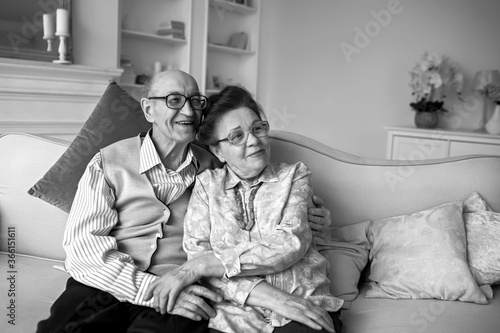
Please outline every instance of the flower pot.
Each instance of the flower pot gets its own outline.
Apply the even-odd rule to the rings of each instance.
[[[489,121],[485,124],[485,128],[486,130],[489,134],[500,135],[500,105],[496,104],[495,109],[493,114]]]
[[[436,127],[438,123],[438,112],[437,112],[416,111],[415,116],[415,124],[417,128],[424,128],[431,129],[436,128]]]

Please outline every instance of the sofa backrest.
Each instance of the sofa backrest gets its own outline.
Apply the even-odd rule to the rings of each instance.
[[[303,136],[287,132],[272,131],[272,160],[292,163],[300,160],[307,164],[312,172],[314,192],[325,200],[325,204],[331,211],[334,225],[340,226],[367,220],[409,213],[435,206],[442,203],[465,199],[472,191],[477,191],[495,211],[500,211],[500,156],[470,156],[413,162],[367,159],[345,153]],[[0,153],[3,158],[0,164],[0,251],[7,251],[7,235],[8,227],[16,226],[16,252],[59,260],[63,260],[65,256],[62,246],[63,233],[68,214],[27,193],[28,189],[37,182],[65,151],[69,144],[58,141],[20,133],[9,133],[0,137]]]
[[[7,251],[7,228],[15,226],[16,253],[25,254],[60,260],[64,259],[65,255],[62,246],[62,236],[68,214],[57,208],[43,201],[28,194],[27,191],[44,175],[63,153],[68,145],[59,141],[44,138],[21,133],[8,133],[0,137],[0,153],[3,159],[0,168],[0,251]]]
[[[489,203],[493,210],[500,212],[500,156],[491,156],[479,155],[420,161],[407,161],[383,160],[363,158],[345,153],[298,134],[280,131],[272,131],[272,160],[292,163],[301,160],[311,169],[314,192],[322,197],[331,212],[334,225],[341,226],[358,222],[411,213],[443,203],[465,199],[475,190]]]

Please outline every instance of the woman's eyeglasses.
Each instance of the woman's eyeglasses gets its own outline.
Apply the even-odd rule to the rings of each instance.
[[[249,133],[258,138],[266,136],[269,132],[270,127],[268,121],[259,121],[252,126],[251,130],[246,132],[241,129],[237,129],[229,133],[228,137],[217,141],[213,144],[215,145],[223,141],[229,141],[233,145],[242,145],[247,141]]]

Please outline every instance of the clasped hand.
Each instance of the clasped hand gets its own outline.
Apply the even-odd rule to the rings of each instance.
[[[219,302],[223,299],[214,292],[203,286],[195,284],[202,276],[195,270],[189,268],[193,263],[186,265],[187,263],[163,275],[151,283],[146,292],[144,297],[144,301],[148,301],[153,298],[153,307],[159,312],[163,314],[167,313],[180,315],[196,321],[203,319],[208,319],[215,316],[215,310],[206,303],[205,299],[215,302]]]

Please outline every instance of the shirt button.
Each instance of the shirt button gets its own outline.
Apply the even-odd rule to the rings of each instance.
[[[151,245],[151,249],[155,249],[155,246],[157,245],[153,244]]]
[[[158,232],[156,235],[157,238],[160,238],[161,236],[160,232],[159,234]]]

